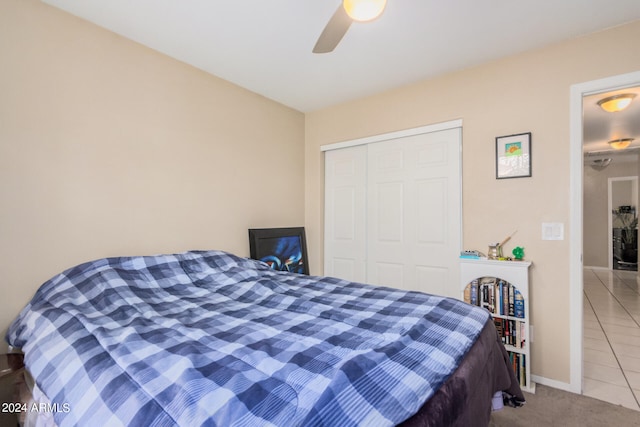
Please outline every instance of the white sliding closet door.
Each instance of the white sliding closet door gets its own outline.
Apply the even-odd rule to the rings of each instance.
[[[324,274],[350,280],[455,297],[459,297],[458,280],[458,261],[461,244],[461,127],[415,134],[325,151],[325,257]]]
[[[423,134],[372,144],[368,146],[367,269],[367,279],[369,283],[454,297],[459,297],[458,280],[458,261],[461,240],[460,171],[460,128]]]

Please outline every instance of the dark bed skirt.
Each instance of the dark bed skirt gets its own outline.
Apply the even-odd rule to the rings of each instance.
[[[422,406],[416,414],[401,424],[402,427],[485,426],[489,424],[491,412],[491,400],[496,391],[505,391],[524,403],[524,397],[509,362],[507,353],[497,334],[491,318],[485,326],[480,336],[454,374],[446,381],[438,392]]]

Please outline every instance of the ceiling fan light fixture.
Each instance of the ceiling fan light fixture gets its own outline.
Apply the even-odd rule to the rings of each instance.
[[[604,169],[611,163],[612,159],[610,158],[602,158],[600,159],[594,159],[591,163],[591,167],[595,170],[596,170],[600,171]]]
[[[610,112],[618,112],[623,110],[629,106],[632,101],[636,96],[636,94],[630,93],[622,94],[610,96],[602,99],[596,103],[605,111]]]
[[[634,139],[635,138],[620,138],[622,139],[617,139],[609,141],[608,142],[609,145],[613,148],[617,150],[619,150],[627,148]]]
[[[380,16],[386,7],[386,0],[343,0],[343,6],[346,12],[354,21],[365,22],[373,20]]]

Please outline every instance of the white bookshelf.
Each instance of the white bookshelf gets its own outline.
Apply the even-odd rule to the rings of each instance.
[[[529,269],[532,263],[528,261],[504,261],[484,259],[468,259],[460,258],[460,267],[461,299],[464,300],[465,289],[475,280],[480,281],[484,278],[494,278],[508,283],[522,295],[524,308],[524,317],[518,317],[502,314],[497,309],[491,314],[493,318],[500,318],[509,321],[514,321],[517,326],[519,321],[524,324],[524,343],[521,347],[505,344],[506,352],[522,355],[517,357],[524,357],[525,362],[524,376],[525,384],[520,383],[521,389],[531,393],[535,393],[535,384],[531,380],[531,363],[530,350],[531,342],[530,338],[531,334],[529,299]]]

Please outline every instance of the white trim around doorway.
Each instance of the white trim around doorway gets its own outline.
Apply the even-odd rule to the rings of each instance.
[[[583,356],[583,262],[583,155],[582,145],[583,139],[582,126],[583,96],[640,85],[640,72],[625,74],[578,84],[572,85],[570,89],[570,240],[570,257],[569,261],[570,275],[570,378],[569,391],[582,394]]]

